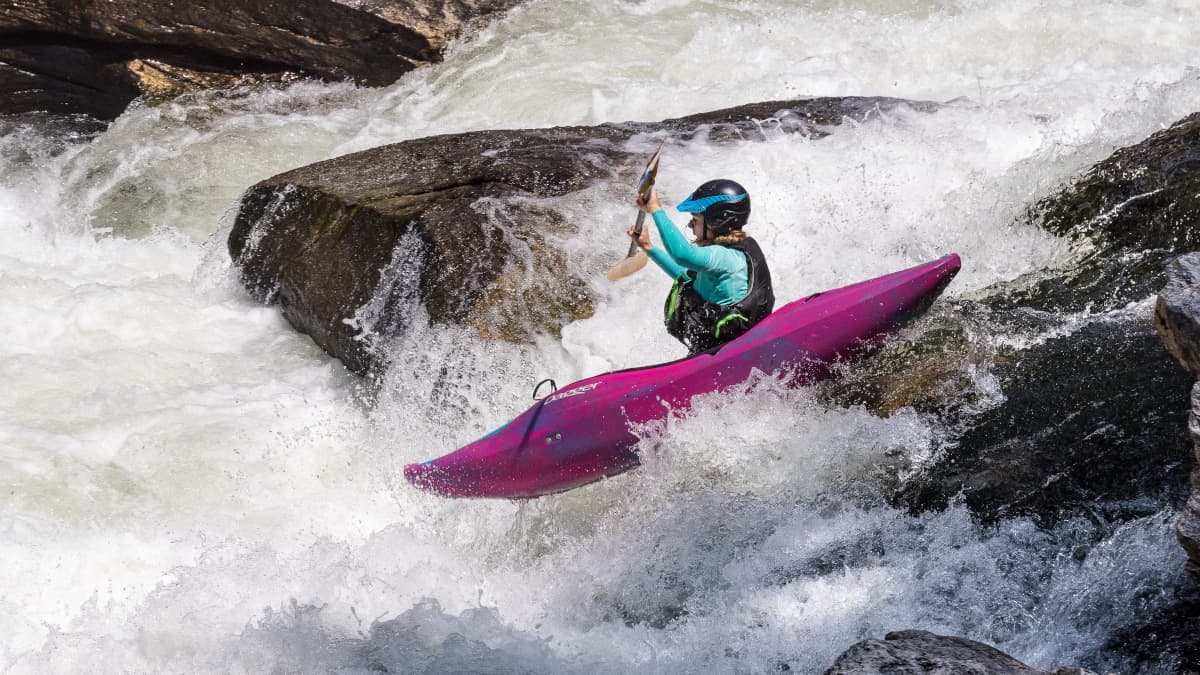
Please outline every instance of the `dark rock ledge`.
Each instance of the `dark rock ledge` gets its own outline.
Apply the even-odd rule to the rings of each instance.
[[[209,0],[202,2],[160,0],[12,0],[0,13],[0,114],[40,111],[67,114],[80,113],[103,119],[116,118],[138,95],[153,100],[198,90],[301,77],[351,81],[368,86],[385,86],[419,65],[439,60],[441,47],[468,24],[515,5],[517,0],[426,0],[410,3],[390,3],[385,18],[329,0]]]
[[[243,194],[228,246],[250,293],[265,303],[279,302],[288,321],[356,373],[365,374],[381,363],[373,346],[403,332],[418,305],[431,321],[469,326],[485,337],[525,343],[538,334],[556,334],[565,323],[591,315],[594,303],[583,275],[594,274],[571,263],[550,240],[570,232],[572,226],[544,200],[563,197],[601,181],[631,184],[649,152],[651,136],[685,140],[702,133],[715,142],[762,139],[769,133],[800,133],[819,138],[847,118],[862,120],[879,110],[905,106],[931,111],[933,104],[877,98],[834,98],[760,103],[656,123],[465,133],[412,140],[356,153],[290,171],[254,185]],[[647,141],[632,148],[628,142],[641,134]]]

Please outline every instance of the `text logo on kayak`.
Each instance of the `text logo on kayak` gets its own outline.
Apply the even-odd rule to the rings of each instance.
[[[596,388],[601,382],[595,382],[585,385],[583,385],[567,391],[555,394],[548,399],[547,403],[552,402],[586,393]]]

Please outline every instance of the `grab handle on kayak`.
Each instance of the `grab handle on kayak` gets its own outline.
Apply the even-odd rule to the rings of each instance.
[[[557,391],[557,386],[554,380],[550,378],[548,378],[539,382],[535,387],[532,398],[535,400],[539,400],[538,394],[543,384],[549,383],[551,388],[551,394]]]

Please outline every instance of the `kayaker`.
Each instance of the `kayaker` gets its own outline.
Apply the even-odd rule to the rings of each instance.
[[[665,305],[664,315],[668,332],[687,346],[691,355],[712,350],[740,336],[773,311],[774,299],[770,272],[760,247],[743,230],[750,214],[750,196],[741,185],[731,180],[719,179],[703,183],[675,209],[692,214],[690,224],[696,242],[689,243],[662,208],[655,190],[646,199],[639,198],[637,206],[653,217],[663,246],[653,247],[647,227],[635,239],[648,256],[675,281]],[[628,234],[634,238],[633,227]]]

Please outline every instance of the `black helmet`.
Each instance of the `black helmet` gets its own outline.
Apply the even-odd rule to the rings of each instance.
[[[745,225],[751,212],[751,202],[747,191],[739,183],[726,179],[719,179],[705,182],[675,208],[681,212],[703,214],[706,228],[715,236],[721,236],[734,229],[742,229]]]

